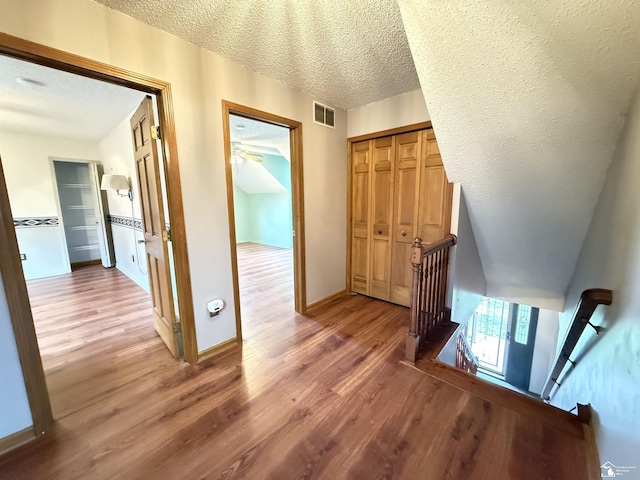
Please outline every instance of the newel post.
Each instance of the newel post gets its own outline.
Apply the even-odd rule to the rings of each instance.
[[[411,249],[411,260],[413,274],[412,281],[412,297],[410,315],[410,325],[406,340],[406,360],[414,364],[418,354],[420,339],[418,328],[418,324],[421,307],[420,302],[421,297],[420,293],[420,289],[422,273],[422,256],[423,250],[421,238],[416,238],[413,243]]]

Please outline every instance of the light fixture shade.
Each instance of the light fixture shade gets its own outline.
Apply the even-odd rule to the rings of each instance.
[[[119,175],[103,174],[101,182],[101,190],[114,190],[118,191],[123,190],[130,190],[129,183],[127,179],[124,175]]]

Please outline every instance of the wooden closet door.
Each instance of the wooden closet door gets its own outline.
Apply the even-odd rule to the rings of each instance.
[[[352,144],[352,153],[351,157],[352,165],[351,218],[351,229],[352,233],[351,244],[351,288],[353,292],[369,295],[369,255],[370,248],[369,241],[371,228],[370,213],[370,171],[371,153],[369,140]]]
[[[420,180],[420,161],[422,149],[423,131],[417,131],[396,136],[396,147],[394,193],[394,210],[392,232],[392,252],[390,301],[409,307],[411,296],[412,272],[410,261],[410,247],[417,233],[418,214],[417,203]]]
[[[390,136],[372,140],[373,146],[373,162],[371,171],[372,179],[372,229],[370,279],[370,295],[383,300],[390,300],[391,276],[391,227],[393,215],[393,193],[395,146],[395,137]]]
[[[418,203],[419,219],[417,236],[421,238],[424,243],[432,243],[441,239],[450,232],[452,192],[452,186],[449,182],[444,169],[435,135],[432,128],[423,132],[422,158],[420,180],[420,193]]]

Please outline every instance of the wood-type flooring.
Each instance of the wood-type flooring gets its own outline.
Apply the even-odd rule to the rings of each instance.
[[[242,243],[239,248],[244,345],[194,366],[173,359],[153,330],[149,296],[117,270],[90,266],[64,276],[29,282],[30,295],[56,421],[53,429],[37,441],[0,457],[0,480],[79,479],[328,479],[579,480],[588,478],[586,452],[582,429],[539,420],[535,415],[495,403],[401,363],[409,315],[408,309],[361,296],[344,296],[313,315],[303,316],[293,312],[291,251]]]

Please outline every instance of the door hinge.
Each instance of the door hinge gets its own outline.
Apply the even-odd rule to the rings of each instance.
[[[156,125],[153,125],[150,127],[151,131],[151,136],[154,140],[158,140],[162,138],[161,137],[160,127]]]
[[[179,322],[177,322],[173,324],[173,333],[176,334],[180,334],[181,332],[181,323]]]
[[[168,229],[164,231],[163,230],[162,235],[163,241],[168,242],[168,241],[172,241],[171,231]]]

